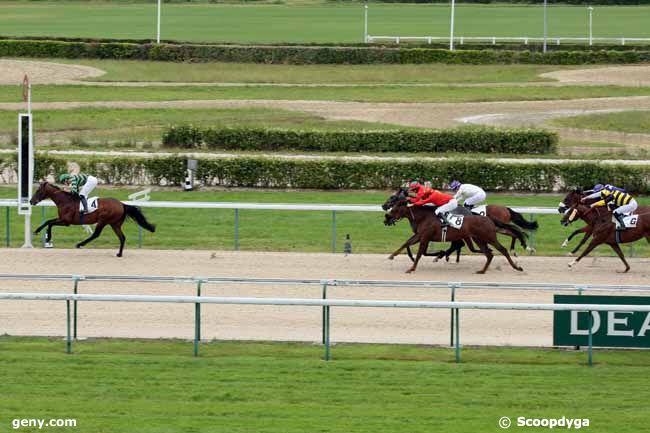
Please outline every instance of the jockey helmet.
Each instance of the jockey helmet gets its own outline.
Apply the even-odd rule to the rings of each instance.
[[[605,188],[606,187],[602,184],[597,184],[593,187],[593,191],[595,192],[599,192]]]
[[[461,184],[461,182],[457,180],[453,180],[450,185],[450,189],[455,191],[456,190],[460,188]]]
[[[419,190],[422,186],[418,181],[413,181],[409,183],[409,190],[413,190],[415,191]]]

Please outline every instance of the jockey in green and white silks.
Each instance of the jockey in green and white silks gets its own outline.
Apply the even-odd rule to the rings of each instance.
[[[96,177],[87,175],[83,173],[73,174],[64,173],[59,178],[59,182],[69,184],[71,193],[79,195],[83,207],[82,214],[88,213],[88,208],[87,199],[89,195],[96,186],[98,182]]]

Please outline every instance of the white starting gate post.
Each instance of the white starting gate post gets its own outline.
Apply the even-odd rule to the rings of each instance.
[[[24,238],[23,248],[32,248],[31,217],[31,206],[30,201],[32,194],[34,162],[32,122],[31,103],[31,85],[26,74],[23,81],[23,97],[27,104],[28,113],[19,113],[18,120],[18,215],[25,215]]]

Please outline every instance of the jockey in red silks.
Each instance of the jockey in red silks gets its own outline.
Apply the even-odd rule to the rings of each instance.
[[[435,189],[423,186],[418,183],[412,184],[409,186],[409,190],[414,192],[414,197],[410,192],[409,206],[421,206],[427,204],[432,204],[436,206],[435,214],[441,219],[443,226],[448,225],[447,214],[453,210],[458,206],[457,200],[452,196],[441,192]]]

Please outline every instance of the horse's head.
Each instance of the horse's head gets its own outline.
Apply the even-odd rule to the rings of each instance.
[[[564,214],[568,210],[575,205],[579,204],[581,199],[584,197],[584,193],[580,188],[576,188],[569,192],[559,204],[558,211],[559,213]]]
[[[58,190],[58,187],[48,183],[46,180],[40,183],[39,187],[30,200],[30,205],[35,205],[45,199],[49,198],[53,190]]]
[[[578,202],[578,203],[570,207],[565,211],[560,223],[564,226],[568,226],[576,220],[584,217],[591,212],[594,208],[583,205]]]
[[[400,187],[400,189],[388,198],[382,206],[382,210],[386,211],[390,210],[398,201],[406,199],[408,192],[407,188]]]
[[[407,205],[408,202],[405,197],[401,199],[397,200],[394,203],[385,214],[384,225],[389,226],[394,224],[405,216],[408,209]]]

